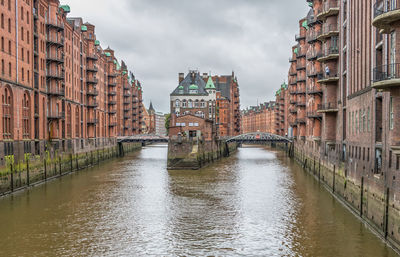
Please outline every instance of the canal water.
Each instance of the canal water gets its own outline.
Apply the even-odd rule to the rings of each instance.
[[[397,255],[372,233],[308,174],[303,171],[282,153],[257,147],[241,148],[230,157],[199,171],[166,171],[167,145],[156,145],[147,147],[122,159],[113,160],[91,169],[73,174],[26,191],[0,199],[0,256],[171,256],[203,256],[207,255],[230,256],[384,256]]]

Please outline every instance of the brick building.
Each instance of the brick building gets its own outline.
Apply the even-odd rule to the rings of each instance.
[[[276,134],[278,126],[277,127],[278,113],[276,110],[278,107],[275,102],[271,101],[272,102],[268,102],[258,105],[260,106],[253,106],[247,109],[242,111],[242,115],[241,119],[242,123],[242,133],[244,134],[254,132],[265,132],[267,133]]]
[[[293,132],[296,147],[313,160],[319,160],[336,174],[336,181],[345,180],[345,185],[364,189],[364,198],[362,202],[353,194],[346,192],[346,188],[341,192],[350,205],[362,213],[369,222],[393,242],[400,242],[400,232],[397,228],[398,210],[400,206],[400,189],[397,185],[397,174],[400,169],[400,66],[400,36],[399,1],[365,0],[338,1],[333,0],[307,0],[312,9],[299,23],[299,34],[295,36],[297,43],[292,49],[289,72],[289,101],[288,130]],[[279,130],[286,129],[281,122]]]
[[[205,73],[201,74],[197,71],[190,71],[185,78],[183,73],[179,73],[179,85],[172,93],[170,98],[171,104],[171,127],[175,126],[179,117],[187,115],[191,117],[197,116],[207,121],[211,121],[214,126],[204,126],[204,128],[212,128],[213,131],[203,131],[196,129],[199,132],[206,133],[209,135],[214,134],[223,137],[238,135],[241,129],[240,118],[239,85],[234,73],[228,76],[210,76]],[[170,135],[177,131],[172,128]],[[190,135],[196,135],[193,129]],[[188,122],[192,124],[199,122]],[[183,123],[179,122],[180,126]]]
[[[4,155],[13,155],[19,159],[24,153],[41,154],[46,150],[72,151],[76,152],[89,150],[98,147],[104,147],[114,144],[116,136],[129,135],[141,132],[133,121],[140,118],[141,92],[140,84],[131,73],[129,76],[127,66],[121,66],[110,48],[103,50],[95,33],[95,26],[85,22],[80,18],[67,17],[71,9],[66,5],[60,6],[58,0],[27,0],[21,1],[0,1],[0,92],[2,96],[0,136],[0,161],[4,160]],[[118,105],[130,100],[123,109]],[[122,119],[124,110],[128,119]],[[132,118],[135,114],[139,118]]]

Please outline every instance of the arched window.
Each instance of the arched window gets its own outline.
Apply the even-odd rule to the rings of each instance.
[[[67,134],[67,138],[71,138],[72,136],[72,124],[71,124],[72,122],[71,117],[72,119],[71,108],[71,104],[68,104],[67,107],[66,120]]]
[[[185,108],[187,107],[187,101],[184,99],[182,102],[182,107]]]
[[[6,87],[4,91],[4,93],[2,97],[3,117],[3,138],[6,139],[12,139],[12,128],[13,130],[12,121],[12,93],[10,88]]]
[[[202,99],[200,103],[200,107],[203,108],[205,108],[205,101]]]
[[[4,29],[4,15],[2,12],[1,17],[1,28]]]
[[[180,106],[180,101],[178,100],[176,100],[175,105],[175,107],[179,108]]]
[[[1,51],[5,52],[4,51],[4,37],[1,37]]]
[[[79,111],[79,107],[76,108],[75,117],[75,133],[77,138],[81,137],[80,136],[79,132],[80,122]]]
[[[25,139],[29,139],[30,137],[30,98],[28,94],[25,91],[22,104],[23,110],[22,118],[23,130],[23,138]]]
[[[193,108],[193,104],[192,100],[189,100],[188,103],[188,108]]]
[[[199,106],[199,101],[200,100],[196,99],[194,105],[195,108],[198,108]]]

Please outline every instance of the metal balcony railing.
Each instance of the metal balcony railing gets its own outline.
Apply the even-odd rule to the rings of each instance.
[[[323,12],[327,12],[331,9],[334,8],[339,8],[339,1],[333,0],[329,0],[331,1],[326,1],[323,6]]]
[[[336,24],[324,24],[322,30],[322,34],[328,34],[332,32],[338,32],[338,25]]]
[[[61,119],[65,118],[65,112],[49,111],[47,114],[48,119]]]
[[[52,78],[62,80],[64,79],[64,72],[61,72],[57,70],[46,70],[46,75],[48,78]]]
[[[59,96],[65,96],[65,88],[49,87],[47,89],[47,93],[48,95]]]
[[[338,107],[336,102],[327,102],[329,103],[319,104],[318,107],[318,111],[334,110],[336,110]]]
[[[373,69],[373,82],[377,82],[386,80],[399,79],[400,79],[400,63],[393,63],[393,64],[378,66]]]
[[[61,63],[65,62],[64,61],[64,54],[57,54],[51,53],[53,54],[48,53],[46,56],[46,59],[49,61]]]

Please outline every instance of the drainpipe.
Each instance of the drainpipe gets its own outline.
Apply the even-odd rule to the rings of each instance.
[[[16,17],[15,21],[16,29],[16,81],[18,84],[19,78],[19,61],[18,63],[19,55],[19,29],[18,31],[19,26],[18,21],[19,21],[18,12],[18,0],[15,0],[15,7]]]

